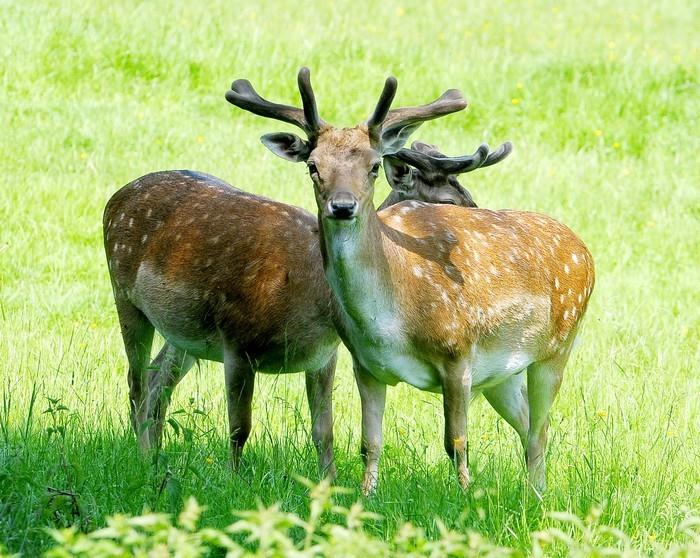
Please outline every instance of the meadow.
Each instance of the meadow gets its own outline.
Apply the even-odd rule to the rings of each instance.
[[[203,361],[178,387],[157,467],[140,460],[127,417],[126,365],[102,245],[101,216],[106,201],[120,186],[149,171],[180,168],[209,172],[241,188],[316,211],[306,170],[276,158],[259,143],[259,135],[288,127],[238,111],[222,97],[233,79],[247,77],[266,98],[297,105],[296,70],[309,65],[322,117],[338,125],[354,125],[367,117],[388,74],[399,78],[396,106],[426,103],[451,86],[462,90],[470,104],[466,111],[425,125],[414,136],[454,155],[472,152],[480,142],[514,142],[515,153],[500,165],[467,175],[463,182],[481,207],[537,210],[565,222],[586,242],[596,261],[597,280],[580,343],[569,364],[550,427],[548,491],[541,506],[529,504],[517,435],[479,398],[470,408],[470,458],[474,486],[462,493],[442,449],[441,398],[404,385],[389,390],[380,489],[363,507],[381,516],[366,523],[369,536],[388,541],[407,520],[437,538],[441,524],[460,532],[473,531],[497,544],[527,551],[533,532],[552,524],[548,512],[599,513],[601,523],[623,530],[641,553],[684,541],[678,524],[700,512],[700,91],[700,4],[681,0],[563,1],[341,1],[332,3],[127,1],[0,1],[0,545],[25,556],[39,555],[53,544],[46,528],[98,529],[113,513],[178,512],[191,494],[205,507],[201,523],[219,528],[232,522],[232,511],[279,503],[282,510],[306,516],[310,490],[296,478],[318,479],[301,375],[258,376],[254,405],[254,425],[240,474],[232,475],[228,463],[222,366]],[[342,506],[360,499],[359,402],[347,351],[342,348],[335,386],[335,442]],[[389,190],[380,177],[376,202]]]

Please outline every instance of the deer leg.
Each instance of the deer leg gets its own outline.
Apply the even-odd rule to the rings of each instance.
[[[336,477],[336,470],[333,451],[333,419],[332,398],[333,382],[336,365],[337,353],[335,353],[324,367],[318,370],[306,373],[306,388],[312,423],[312,438],[318,454],[320,473],[322,477],[329,478],[332,482]]]
[[[233,470],[237,471],[240,465],[240,461],[243,448],[250,434],[252,414],[252,402],[255,374],[250,362],[244,355],[240,355],[231,349],[225,348],[224,353],[224,364],[229,424],[229,435],[231,454],[231,462]]]
[[[377,380],[354,359],[354,372],[360,395],[362,412],[362,427],[361,454],[365,465],[365,469],[361,487],[363,495],[368,496],[376,490],[378,478],[378,466],[383,443],[382,423],[386,396],[386,385]]]
[[[172,393],[177,385],[189,370],[195,362],[195,358],[171,344],[166,342],[158,355],[152,362],[149,368],[151,372],[149,383],[148,410],[149,441],[152,449],[160,448],[162,443],[162,434],[166,412],[172,397]]]
[[[525,373],[521,372],[512,376],[499,384],[483,391],[484,396],[495,411],[509,424],[514,428],[520,439],[523,448],[527,449],[529,426],[529,411],[525,378]]]
[[[454,463],[457,473],[460,486],[465,490],[471,482],[468,467],[467,411],[471,395],[471,368],[464,362],[457,362],[448,365],[442,383],[445,424],[444,439],[445,450]]]
[[[546,474],[545,457],[549,416],[549,412],[559,390],[562,380],[564,368],[568,359],[568,349],[562,354],[558,354],[550,359],[531,364],[527,373],[527,388],[529,407],[529,429],[526,452],[527,467],[530,485],[539,499],[546,488]]]
[[[128,378],[130,405],[130,417],[132,426],[137,438],[141,452],[146,453],[150,446],[146,429],[148,378],[148,366],[154,331],[154,327],[142,312],[127,300],[121,297],[115,297],[121,332],[129,365]]]

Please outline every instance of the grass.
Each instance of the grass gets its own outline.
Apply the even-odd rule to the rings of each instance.
[[[139,461],[127,419],[126,367],[101,244],[101,215],[105,202],[118,187],[151,170],[189,168],[209,172],[247,190],[313,209],[312,191],[302,167],[287,164],[266,151],[256,139],[279,125],[245,114],[224,102],[223,93],[234,78],[247,77],[268,98],[296,104],[295,73],[302,64],[310,65],[323,119],[349,126],[367,117],[388,73],[399,77],[397,105],[427,102],[449,87],[462,88],[471,105],[467,112],[425,125],[415,137],[437,144],[448,154],[471,153],[480,142],[514,141],[516,151],[504,164],[469,175],[463,182],[482,206],[538,210],[564,221],[584,239],[596,259],[597,283],[580,345],[571,362],[552,419],[548,493],[542,508],[525,506],[524,474],[515,434],[480,400],[470,408],[470,429],[473,490],[462,494],[441,448],[440,398],[403,386],[390,390],[385,424],[386,445],[378,494],[364,505],[384,517],[369,524],[370,533],[388,540],[407,519],[437,536],[436,518],[455,530],[472,529],[498,544],[529,549],[531,532],[549,524],[545,511],[562,510],[584,516],[592,507],[602,508],[601,522],[625,530],[640,549],[679,540],[678,523],[700,507],[700,304],[700,181],[698,119],[700,115],[700,6],[682,1],[552,2],[339,2],[294,8],[269,1],[233,5],[229,2],[25,2],[0,0],[0,299],[0,545],[32,557],[52,544],[45,528],[74,524],[83,531],[101,527],[108,515],[149,510],[176,512],[189,494],[207,506],[203,524],[221,527],[230,523],[230,511],[279,502],[284,510],[305,516],[309,491],[293,477],[317,475],[301,375],[261,377],[256,388],[253,436],[246,449],[244,471],[233,479],[227,468],[222,368],[207,362],[191,372],[178,389],[166,449],[156,469]],[[344,506],[359,498],[359,403],[346,351],[342,353],[336,383],[336,446],[340,484],[354,489],[339,499]]]

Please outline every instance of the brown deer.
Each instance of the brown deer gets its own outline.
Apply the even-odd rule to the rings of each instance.
[[[334,477],[331,392],[339,339],[332,321],[333,300],[323,273],[316,218],[304,210],[238,190],[213,176],[189,171],[170,171],[151,173],[124,186],[109,200],[104,213],[104,241],[113,291],[129,366],[131,422],[144,453],[160,445],[165,414],[173,389],[198,358],[224,362],[232,462],[236,467],[251,427],[251,403],[255,371],[275,373],[306,371],[306,386],[312,419],[312,437],[318,451],[321,471]],[[423,121],[464,109],[466,104],[460,92],[451,90],[429,105],[392,110],[388,117],[394,127],[385,127],[382,141],[399,147]],[[268,103],[248,90],[248,98],[255,99],[259,111],[306,128],[312,138],[317,115],[287,106]],[[164,347],[149,366],[154,329],[166,339]],[[302,96],[311,88],[304,85],[304,74],[299,74]],[[346,164],[344,151],[338,150],[338,167]],[[377,175],[379,159],[368,170]],[[367,127],[359,127],[353,134],[366,134]]]
[[[547,216],[521,211],[494,211],[411,201],[399,203],[377,213],[372,203],[375,165],[386,151],[382,130],[393,125],[387,115],[396,90],[396,80],[389,78],[368,126],[341,131],[320,122],[308,132],[309,142],[287,133],[276,141],[262,141],[276,153],[293,161],[306,161],[314,187],[325,275],[339,307],[333,318],[339,334],[352,353],[362,406],[362,453],[366,463],[362,487],[367,494],[376,488],[386,387],[404,381],[420,389],[443,393],[445,423],[444,448],[454,461],[462,488],[470,483],[467,458],[467,407],[473,393],[480,391],[507,422],[515,428],[523,443],[531,486],[540,494],[545,488],[545,451],[549,411],[557,393],[576,333],[587,306],[594,282],[593,260],[585,245],[571,230]],[[452,166],[481,166],[488,159],[488,149],[483,145],[474,154],[452,161],[417,151],[400,150],[392,156],[426,175],[443,174]],[[240,102],[235,83],[227,98],[242,108],[262,114],[253,102]],[[318,114],[310,84],[303,98],[305,114]]]

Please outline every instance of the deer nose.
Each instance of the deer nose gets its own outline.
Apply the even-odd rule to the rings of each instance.
[[[350,219],[356,216],[359,205],[357,200],[352,193],[345,191],[341,191],[332,195],[328,203],[329,212],[334,218],[341,219]]]

